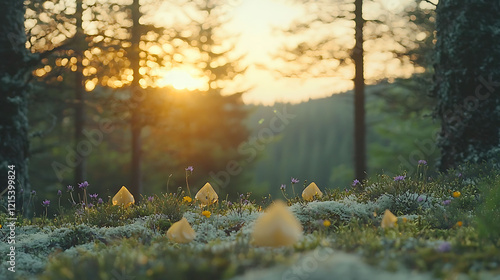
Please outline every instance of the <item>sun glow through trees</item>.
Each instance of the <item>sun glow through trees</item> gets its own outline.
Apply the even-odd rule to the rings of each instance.
[[[166,72],[161,79],[157,81],[157,85],[160,87],[170,86],[169,85],[178,90],[186,89],[191,91],[197,89],[204,90],[208,87],[207,83],[204,79],[200,78],[196,78],[191,75],[188,70],[180,69],[173,69]]]

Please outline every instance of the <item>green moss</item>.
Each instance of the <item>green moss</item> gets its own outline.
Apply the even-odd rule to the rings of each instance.
[[[382,279],[411,274],[420,280],[431,277],[446,278],[461,274],[472,276],[500,273],[500,250],[498,244],[498,197],[499,175],[496,171],[480,179],[459,177],[455,174],[443,174],[432,181],[408,178],[396,185],[392,178],[380,176],[361,190],[331,194],[312,202],[297,201],[289,207],[304,227],[304,236],[293,247],[272,249],[254,247],[250,242],[255,220],[264,213],[253,203],[216,204],[202,209],[194,203],[183,202],[180,196],[157,196],[152,200],[125,208],[105,204],[83,211],[79,208],[69,209],[55,220],[29,219],[30,225],[20,226],[17,230],[20,278],[63,279],[112,279],[127,276],[137,279],[164,279],[167,275],[173,279],[228,279],[234,277],[250,278],[260,276],[266,279],[286,275],[291,277],[317,279],[326,275],[349,278],[373,274],[371,279]],[[184,216],[198,235],[192,243],[176,244],[166,238],[166,230]],[[390,209],[399,217],[395,228],[383,229],[379,226],[384,209]],[[341,266],[354,267],[355,262],[362,272],[350,271]],[[8,246],[0,242],[0,253],[4,255],[8,250]],[[209,219],[200,213],[207,209],[212,213]],[[331,226],[325,227],[322,220],[330,220]],[[457,197],[452,196],[453,191],[460,191],[461,195]],[[338,259],[338,255],[345,256],[345,261]],[[451,200],[444,206],[443,200]]]

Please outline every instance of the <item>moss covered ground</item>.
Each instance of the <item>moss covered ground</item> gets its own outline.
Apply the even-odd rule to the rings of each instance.
[[[8,242],[9,228],[5,226],[0,230],[0,254],[3,258],[0,279],[500,279],[500,172],[482,167],[472,167],[431,178],[426,177],[423,165],[418,174],[393,177],[381,175],[362,182],[354,182],[348,189],[323,189],[323,195],[308,201],[287,194],[290,190],[283,189],[288,209],[298,219],[303,229],[303,236],[294,245],[274,248],[254,246],[252,239],[255,222],[272,202],[270,198],[253,198],[251,194],[242,194],[234,200],[219,199],[217,203],[201,208],[198,201],[181,191],[145,197],[128,207],[113,205],[111,201],[98,200],[97,196],[87,197],[87,205],[77,202],[71,207],[59,207],[56,217],[48,218],[42,212],[33,218],[18,216],[15,233],[15,273],[8,271],[7,254],[11,251]],[[185,217],[197,235],[191,243],[179,244],[169,239],[166,234],[171,225]],[[397,216],[397,221],[389,226],[382,227],[381,222],[386,208]],[[6,226],[8,216],[1,213],[0,222]],[[63,199],[70,198],[71,192],[62,192]],[[297,193],[303,188],[295,183]],[[56,202],[45,207],[58,207]]]

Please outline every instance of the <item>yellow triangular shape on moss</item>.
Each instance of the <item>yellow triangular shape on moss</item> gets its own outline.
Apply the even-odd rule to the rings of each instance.
[[[391,212],[387,209],[386,208],[384,215],[382,219],[381,226],[383,228],[394,227],[397,221],[397,217]]]
[[[167,233],[167,237],[171,240],[177,243],[188,243],[192,241],[196,236],[196,234],[188,222],[186,218],[182,218],[181,220],[175,223],[168,229]]]
[[[254,245],[258,246],[273,247],[290,246],[297,242],[302,236],[303,229],[300,223],[292,213],[288,209],[285,203],[281,201],[276,201],[267,209],[265,213],[256,220],[252,235]]]
[[[218,196],[217,194],[211,185],[207,182],[197,193],[195,197],[195,199],[201,202],[201,206],[203,207],[217,202],[218,200]]]
[[[135,203],[135,200],[133,196],[124,185],[122,187],[112,199],[113,206],[114,205],[121,205],[125,207],[127,207]]]
[[[316,197],[320,197],[323,195],[321,191],[318,187],[313,181],[312,183],[307,186],[304,190],[302,194],[303,199],[307,201],[311,201],[313,200],[316,195]]]

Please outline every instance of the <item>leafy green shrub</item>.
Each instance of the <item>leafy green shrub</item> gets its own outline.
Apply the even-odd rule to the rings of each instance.
[[[490,180],[485,180],[478,185],[482,192],[482,203],[477,212],[477,225],[481,237],[489,239],[496,246],[500,247],[500,177],[498,174]]]
[[[138,203],[125,208],[121,206],[113,205],[109,202],[95,205],[90,208],[83,208],[80,204],[76,205],[74,211],[67,211],[58,218],[59,224],[70,223],[84,223],[101,227],[113,227],[122,226],[131,222],[134,218],[144,217],[160,213],[169,219],[177,221],[182,218],[182,214],[188,209],[188,205],[182,202],[182,192],[177,195],[166,194],[144,198]]]
[[[462,222],[463,225],[465,219],[468,219],[467,213],[460,208],[456,202],[449,200],[445,200],[440,203],[451,201],[450,204],[444,205],[440,205],[438,204],[433,208],[427,210],[424,215],[424,219],[432,228],[439,229],[450,229],[456,226],[458,222]]]
[[[147,223],[147,227],[155,231],[162,233],[166,233],[166,232],[174,222],[178,221],[176,220],[170,220],[167,216],[160,214],[156,214],[158,215],[152,215],[148,217]]]
[[[381,212],[386,209],[382,209],[377,202],[358,202],[355,196],[353,195],[338,201],[315,201],[304,204],[300,203],[293,204],[290,209],[300,221],[306,232],[311,232],[322,227],[322,220],[328,220],[335,226],[347,223],[352,219],[359,219],[360,221],[367,222],[373,219],[373,212]]]
[[[72,228],[66,229],[62,229],[56,230],[53,235],[61,234],[62,235],[59,239],[54,241],[53,243],[58,246],[62,249],[65,250],[74,246],[84,244],[92,241],[95,237],[95,233],[87,226],[80,225]]]

